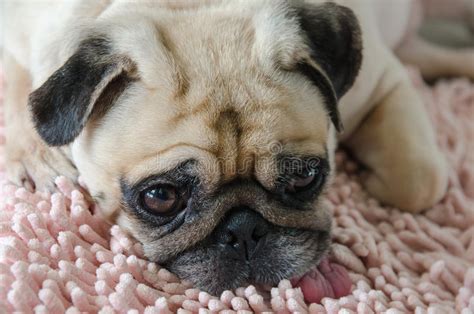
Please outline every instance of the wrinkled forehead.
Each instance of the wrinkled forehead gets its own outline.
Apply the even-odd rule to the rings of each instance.
[[[116,44],[116,51],[130,55],[137,64],[144,80],[153,87],[153,75],[160,71],[179,71],[181,67],[186,69],[187,75],[199,75],[214,80],[217,74],[221,76],[232,75],[235,70],[247,66],[247,71],[258,65],[270,75],[277,67],[290,68],[297,58],[306,54],[306,45],[297,21],[292,16],[292,10],[287,2],[275,0],[245,1],[175,1],[158,0],[160,1],[131,3],[127,1],[116,1],[98,18],[98,25],[106,30]]]
[[[181,95],[178,99],[172,95],[165,96],[159,91],[149,90],[138,83],[130,88],[98,125],[89,125],[83,136],[87,138],[91,149],[96,150],[95,161],[105,165],[113,173],[125,174],[134,181],[145,175],[158,173],[174,166],[180,162],[179,158],[195,159],[204,164],[209,163],[209,169],[217,170],[223,175],[234,175],[235,170],[253,170],[245,168],[263,160],[273,161],[276,154],[324,156],[327,150],[326,145],[328,130],[327,115],[323,107],[314,104],[314,99],[318,99],[318,94],[312,89],[305,90],[300,87],[282,86],[282,91],[271,90],[254,82],[247,86],[245,81],[234,84],[236,88],[231,88],[232,81],[225,81],[222,86],[209,86],[192,91],[194,80],[189,80],[189,94]],[[258,97],[249,90],[256,87],[261,90],[266,89],[270,97]],[[120,147],[119,159],[109,158],[117,154]],[[215,166],[223,163],[227,165],[225,169]],[[234,97],[229,96],[225,90],[230,89]],[[206,174],[212,177],[212,171]]]

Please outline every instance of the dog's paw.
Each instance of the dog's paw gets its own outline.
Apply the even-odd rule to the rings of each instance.
[[[448,181],[448,169],[444,159],[441,154],[434,153],[429,155],[429,158],[421,158],[399,161],[401,167],[397,167],[383,168],[379,166],[376,172],[368,171],[363,173],[360,178],[363,184],[369,193],[387,205],[394,206],[401,210],[413,213],[418,213],[433,206],[443,198],[447,189]]]
[[[62,175],[76,182],[78,175],[77,169],[61,149],[46,146],[41,140],[32,137],[17,142],[13,140],[7,140],[6,147],[6,171],[7,179],[18,186],[23,186],[31,191],[55,191],[55,186],[54,181],[57,176]]]

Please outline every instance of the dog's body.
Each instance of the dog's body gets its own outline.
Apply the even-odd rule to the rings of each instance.
[[[346,131],[338,137],[369,170],[363,180],[368,190],[382,202],[416,212],[432,205],[442,197],[447,184],[446,163],[438,149],[428,117],[401,64],[390,49],[402,48],[413,23],[412,2],[406,1],[390,7],[385,1],[336,1],[352,9],[357,19],[346,9],[315,0],[291,4],[273,1],[164,1],[146,2],[71,1],[51,6],[27,3],[8,8],[5,69],[7,82],[6,103],[8,173],[12,181],[32,187],[49,187],[57,173],[76,178],[78,169],[106,216],[124,227],[143,243],[148,258],[167,264],[174,271],[213,293],[250,281],[272,283],[281,278],[303,273],[327,251],[331,219],[319,199],[330,173],[336,141],[336,128],[343,124]],[[278,167],[287,156],[296,156],[306,167],[314,156],[319,164],[301,179],[285,178]],[[264,230],[269,248],[260,248],[267,259],[249,261],[249,237],[256,230]],[[246,253],[246,262],[241,266],[219,249],[229,232]],[[136,202],[138,198],[156,211],[165,209],[169,200],[185,199],[189,206],[175,216],[152,215]],[[291,185],[291,192],[306,184],[317,173],[322,181],[295,199],[280,195]],[[27,110],[28,94],[35,90],[29,100],[35,131]],[[240,235],[242,220],[252,227]],[[339,97],[339,113],[333,101]],[[214,272],[211,281],[206,272]]]

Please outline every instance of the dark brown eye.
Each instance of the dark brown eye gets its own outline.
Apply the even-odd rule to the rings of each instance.
[[[154,186],[142,191],[140,195],[141,201],[146,210],[154,214],[163,215],[171,215],[175,213],[179,210],[183,209],[184,200],[182,198],[175,187],[171,185],[164,184]]]
[[[286,189],[287,192],[293,193],[298,192],[304,190],[310,186],[314,183],[317,177],[317,171],[314,169],[310,169],[301,174],[298,175],[291,179]]]

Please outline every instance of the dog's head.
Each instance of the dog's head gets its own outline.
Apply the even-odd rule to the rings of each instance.
[[[355,16],[349,9],[333,4],[309,5],[299,2],[256,1],[251,3],[230,3],[183,9],[131,5],[105,12],[81,40],[72,56],[30,96],[30,104],[37,131],[48,144],[56,146],[71,144],[73,158],[95,199],[109,218],[123,227],[144,244],[146,256],[208,291],[215,293],[251,282],[274,284],[281,279],[301,274],[317,263],[329,247],[331,218],[320,198],[331,175],[331,136],[333,128],[342,129],[336,102],[352,86],[361,62],[361,44],[360,31]]]

